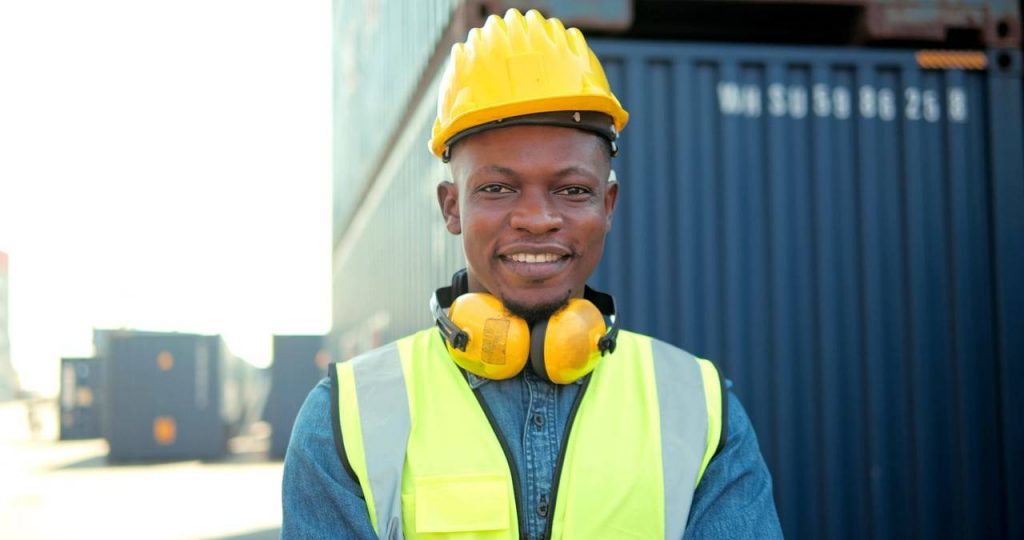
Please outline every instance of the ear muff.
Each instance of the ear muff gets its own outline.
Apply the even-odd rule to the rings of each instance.
[[[506,379],[517,375],[525,366],[529,353],[530,329],[524,320],[509,313],[498,298],[486,293],[468,293],[455,298],[448,312],[448,319],[468,337],[461,343],[462,348],[453,345],[451,340],[445,340],[446,346],[451,356],[458,365],[470,372],[485,378],[496,380]]]
[[[499,299],[486,293],[466,293],[468,282],[465,269],[454,274],[452,286],[437,289],[430,299],[429,307],[451,357],[462,368],[479,376],[497,380],[510,378],[518,374],[529,359],[532,368],[542,379],[561,384],[568,384],[590,373],[604,353],[614,353],[618,332],[618,316],[613,296],[585,286],[583,299],[574,298],[547,320],[536,323],[531,330],[524,320],[508,312]],[[611,326],[606,328],[604,315],[611,321]]]
[[[559,384],[568,384],[582,378],[593,370],[603,353],[599,345],[607,330],[601,311],[588,300],[574,298],[569,300],[568,304],[545,321],[536,323],[531,331],[530,360],[531,368],[543,379]]]

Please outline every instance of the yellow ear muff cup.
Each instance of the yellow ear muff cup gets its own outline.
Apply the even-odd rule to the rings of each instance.
[[[548,320],[543,342],[544,364],[548,378],[553,382],[559,384],[567,384],[579,379],[592,371],[601,357],[597,344],[607,330],[603,316],[597,307],[589,301],[573,297],[565,307],[556,313]]]
[[[494,380],[501,380],[515,376],[523,369],[529,354],[530,329],[524,320],[509,313],[498,298],[486,293],[467,293],[456,298],[449,309],[448,316],[453,323],[468,334],[468,342],[465,352],[446,344],[450,355],[459,366],[476,375]]]

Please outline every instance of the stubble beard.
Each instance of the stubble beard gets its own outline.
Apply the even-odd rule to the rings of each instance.
[[[502,298],[502,302],[507,310],[512,314],[525,320],[532,327],[536,322],[547,320],[567,304],[571,295],[571,290],[558,300],[537,305],[529,306],[522,304],[510,299]]]

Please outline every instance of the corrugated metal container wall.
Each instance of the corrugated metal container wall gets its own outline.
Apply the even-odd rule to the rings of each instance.
[[[61,358],[59,401],[59,440],[72,440],[98,438],[102,437],[102,401],[104,392],[103,367],[101,360],[97,358]]]
[[[271,368],[271,384],[270,391],[262,417],[270,424],[272,429],[270,455],[276,458],[284,457],[295,419],[306,397],[319,380],[325,376],[328,356],[324,348],[324,336],[316,335],[274,335],[273,340],[273,362]]]
[[[918,68],[912,52],[592,41],[617,94],[632,114],[615,165],[622,185],[614,225],[594,284],[617,293],[624,326],[659,337],[719,362],[750,413],[775,481],[776,499],[785,531],[790,538],[1022,537],[1019,523],[1008,525],[1012,515],[1020,513],[1021,424],[1010,420],[1020,414],[1020,373],[1024,267],[1024,203],[1021,122],[1020,58],[1017,53],[991,54],[989,71],[928,71]]]
[[[333,271],[333,315],[331,349],[333,358],[346,359],[357,353],[385,343],[431,324],[428,302],[430,293],[437,287],[450,281],[450,275],[464,264],[461,243],[445,230],[435,195],[436,184],[447,177],[447,170],[427,149],[426,145],[436,110],[436,94],[433,89],[420,102],[380,173],[373,181],[373,189],[362,203],[342,241],[335,249]],[[434,79],[430,87],[435,90],[438,82]]]
[[[231,356],[219,336],[122,332],[111,332],[104,337],[108,371],[106,399],[107,431],[111,460],[204,459],[220,458],[227,453],[227,435],[238,431],[244,408],[240,400],[242,385],[236,380],[238,359]]]
[[[348,222],[366,187],[373,167],[382,156],[383,146],[397,129],[405,104],[409,102],[438,43],[451,21],[453,12],[463,0],[422,0],[414,2],[401,2],[350,0],[334,0],[333,8],[334,36],[334,165],[333,202],[334,241],[339,240],[342,229]]]

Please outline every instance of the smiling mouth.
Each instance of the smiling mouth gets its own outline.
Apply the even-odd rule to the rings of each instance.
[[[500,256],[506,260],[519,263],[533,264],[552,263],[565,259],[569,259],[569,255],[565,255],[554,253],[514,253],[507,255]]]

